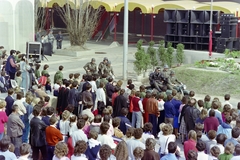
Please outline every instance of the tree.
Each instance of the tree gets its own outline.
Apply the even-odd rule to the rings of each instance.
[[[167,60],[167,55],[165,45],[165,41],[163,40],[162,39],[159,43],[158,53],[158,57],[160,61],[161,61],[163,66],[168,63],[166,62]]]
[[[137,52],[135,54],[134,69],[136,71],[137,75],[140,75],[144,69],[145,69],[146,65],[144,61],[145,56],[146,54],[144,48],[142,46],[143,41],[141,40],[140,39],[137,43]]]
[[[154,71],[155,66],[159,65],[158,64],[158,62],[156,56],[156,49],[154,47],[155,42],[154,41],[150,41],[149,44],[149,46],[147,50],[147,54],[149,54],[150,58],[151,65],[152,65]]]
[[[181,65],[184,61],[185,56],[184,53],[184,45],[180,43],[177,45],[176,56],[176,58],[177,62]]]
[[[56,9],[60,16],[63,21],[66,25],[67,32],[69,33],[69,37],[71,46],[79,46],[83,47],[86,42],[92,35],[98,23],[99,17],[100,15],[101,17],[101,12],[102,8],[100,6],[98,9],[94,9],[91,5],[90,7],[90,1],[86,0],[83,4],[83,0],[80,0],[80,3],[78,7],[76,3],[75,2],[75,7],[71,9],[70,5],[66,5],[63,8],[59,7]],[[68,0],[67,0],[67,4],[69,4]]]
[[[46,8],[42,6],[41,7],[41,3],[40,0],[35,0],[34,3],[34,20],[35,28],[35,32],[40,31],[38,30],[43,28],[44,28],[44,27],[46,23]]]

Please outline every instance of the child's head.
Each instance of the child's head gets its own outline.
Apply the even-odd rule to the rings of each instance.
[[[119,117],[115,117],[114,119],[113,117],[112,124],[114,128],[116,127],[119,127],[121,120]]]
[[[194,150],[189,150],[188,155],[187,153],[188,160],[197,160],[198,156],[198,152]]]
[[[108,122],[102,122],[100,126],[101,135],[102,134],[107,134],[108,129],[109,131],[110,126]]]
[[[206,145],[204,141],[198,140],[200,141],[197,141],[196,147],[199,152],[201,152],[205,150],[206,149]]]
[[[226,100],[224,101],[229,101],[230,99],[230,94],[225,94],[224,99]]]
[[[128,108],[124,107],[121,109],[121,113],[123,116],[127,116],[129,111],[128,112]]]
[[[140,92],[145,92],[145,86],[143,85],[142,84],[139,88]]]
[[[218,144],[224,145],[224,143],[227,138],[227,136],[225,134],[221,133],[217,135],[216,140]]]
[[[136,128],[135,130],[134,128],[134,138],[137,139],[141,139],[143,132],[144,131],[140,128]]]
[[[13,143],[10,143],[9,146],[9,151],[13,153],[14,153],[15,149],[15,147]]]
[[[8,88],[8,95],[13,95],[14,91],[11,87],[9,90]]]
[[[97,140],[98,136],[98,133],[94,130],[90,130],[89,135],[90,140],[91,138]]]
[[[4,109],[6,106],[6,101],[2,100],[0,100],[0,109]]]
[[[112,152],[112,150],[110,146],[106,144],[105,144],[101,146],[99,152],[99,153],[101,160],[106,160],[111,156]]]
[[[113,110],[112,106],[107,106],[107,108],[109,112],[110,116],[111,114],[112,116]]]
[[[204,99],[205,102],[210,102],[211,98],[210,95],[206,95]]]
[[[141,160],[144,155],[144,151],[143,148],[139,147],[136,147],[133,152],[133,154],[136,160]]]
[[[79,157],[77,156],[81,156],[81,154],[84,154],[87,149],[88,146],[86,142],[82,140],[80,140],[76,142],[74,149],[74,156]]]
[[[195,96],[195,92],[194,91],[190,91],[189,94],[189,95],[191,98]]]
[[[195,124],[195,130],[198,131],[202,131],[204,129],[204,125],[200,123],[196,123],[198,124]]]
[[[96,115],[94,118],[94,123],[101,123],[102,119],[102,116],[100,115]]]
[[[167,123],[167,124],[164,125],[162,129],[163,135],[169,135],[173,133],[173,129],[172,125]]]
[[[72,123],[76,122],[77,118],[77,116],[76,115],[72,115],[72,117],[71,115],[69,121],[70,119],[70,123]]]
[[[57,117],[54,115],[50,117],[49,121],[50,125],[55,125],[58,121]]]
[[[227,116],[226,119],[226,123],[229,124],[232,122],[232,116]]]
[[[69,75],[69,79],[72,79],[73,77],[73,73],[70,73]]]
[[[208,112],[207,109],[204,108],[201,110],[200,117],[202,120],[206,118],[208,116]]]
[[[45,96],[44,99],[45,102],[49,102],[50,101],[50,97],[49,96]]]
[[[204,103],[203,100],[198,100],[198,102],[197,102],[199,107],[203,107]]]
[[[224,153],[227,154],[233,154],[234,152],[235,147],[233,143],[230,142],[225,145]]]
[[[85,125],[85,120],[83,119],[78,119],[77,123],[77,127],[78,129],[82,129]]]
[[[80,77],[80,73],[76,73],[72,76],[74,76],[74,79],[78,79]]]
[[[105,122],[109,123],[111,119],[111,116],[109,115],[104,115],[103,120]]]
[[[43,70],[47,70],[49,67],[49,65],[45,64],[43,68]]]
[[[62,114],[62,119],[63,121],[68,120],[70,116],[70,112],[67,110],[65,110]]]
[[[17,77],[20,77],[21,75],[21,71],[17,71],[16,74]]]
[[[102,114],[105,115],[109,115],[110,113],[108,108],[104,108]]]
[[[41,65],[38,63],[35,64],[35,69],[38,70],[39,70],[39,69]]]
[[[196,131],[197,136],[197,140],[200,140],[202,137],[202,131],[198,131],[200,130]]]
[[[133,127],[129,127],[126,132],[126,136],[127,138],[131,138],[133,136],[134,132],[134,128]]]
[[[31,151],[31,146],[27,143],[23,143],[20,147],[20,155],[22,156],[29,155]]]
[[[153,126],[151,122],[146,122],[148,123],[145,123],[143,128],[144,130],[144,132],[152,132],[152,130]]]
[[[64,142],[58,142],[55,147],[54,152],[54,154],[57,158],[62,159],[60,158],[66,156],[68,152],[68,148],[66,143]]]
[[[47,115],[50,116],[54,114],[55,113],[55,109],[52,107],[47,107]]]
[[[164,125],[166,125],[166,123],[161,123],[159,126],[160,131],[162,131]]]
[[[42,117],[47,116],[47,107],[45,107],[41,109],[41,115]]]
[[[219,147],[217,146],[213,146],[210,150],[211,155],[215,157],[218,157],[220,154],[221,153]],[[236,147],[235,150],[236,152]]]

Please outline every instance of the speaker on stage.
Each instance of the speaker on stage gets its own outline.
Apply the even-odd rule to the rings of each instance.
[[[218,24],[219,23],[219,19],[220,13],[219,11],[213,11],[212,24]],[[204,24],[210,24],[210,19],[211,11],[205,11],[204,16]]]
[[[190,33],[189,32],[189,24],[185,23],[187,24],[183,23],[178,23],[178,35],[180,36],[184,35],[188,35],[188,37]]]
[[[204,13],[205,11],[191,10],[191,12],[190,17],[191,15],[190,23],[194,23],[203,24],[204,22]]]
[[[175,23],[176,21],[176,15],[177,11],[175,10],[164,10],[164,22],[171,23]]]
[[[189,10],[177,10],[176,15],[176,23],[189,23],[189,18],[190,14],[189,16],[190,12]]]
[[[177,23],[167,23],[167,35],[177,35],[178,33],[177,27]]]
[[[191,24],[190,27],[190,35],[193,36],[202,36],[202,32],[203,32],[202,28],[202,24]]]

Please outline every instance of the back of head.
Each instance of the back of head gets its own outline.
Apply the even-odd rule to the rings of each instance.
[[[107,122],[102,122],[100,126],[100,130],[102,134],[107,134],[107,132],[110,127],[109,123]]]
[[[210,140],[214,140],[216,138],[217,132],[214,130],[210,130],[208,133],[208,137]]]
[[[170,142],[168,145],[168,149],[169,153],[175,153],[177,149],[177,144],[174,142]]]
[[[236,127],[235,126],[232,130],[232,137],[234,138],[238,138],[240,134],[240,128]]]
[[[231,100],[230,99],[230,94],[225,94],[224,99],[227,101]]]
[[[85,141],[81,140],[80,140],[76,142],[74,149],[74,156],[78,157],[85,153],[85,152],[87,149],[87,143]]]
[[[7,135],[5,135],[0,142],[0,150],[3,152],[7,151],[9,148],[9,144],[10,146],[11,141],[10,137]]]
[[[210,153],[215,157],[219,157],[220,153],[221,153],[219,147],[218,146],[214,146],[210,149]]]
[[[105,144],[101,146],[99,152],[100,158],[101,156],[101,160],[106,160],[110,157],[112,150],[110,146],[106,144]]]
[[[145,143],[145,146],[147,150],[154,150],[154,148],[155,150],[156,140],[152,138],[148,138]]]
[[[136,147],[133,152],[133,154],[136,160],[141,159],[144,155],[144,149],[140,147]]]
[[[190,130],[188,134],[188,139],[191,139],[196,141],[197,137],[196,132],[194,130]]]
[[[143,128],[144,130],[144,132],[150,132],[151,133],[153,126],[151,122],[146,122],[148,123],[145,123]]]
[[[233,143],[230,142],[225,145],[224,153],[227,154],[233,154],[235,149],[235,147]]]
[[[136,139],[140,139],[142,137],[143,131],[141,128],[136,128],[134,131],[134,138]]]
[[[30,144],[26,143],[22,143],[22,145],[20,147],[20,155],[22,156],[29,155],[31,151],[31,147]]]
[[[187,157],[188,157],[188,160],[197,160],[198,156],[198,153],[197,152],[193,150],[189,150]]]
[[[78,119],[77,123],[77,127],[78,129],[82,129],[85,125],[85,120],[83,119]]]
[[[39,105],[35,105],[33,109],[33,114],[35,117],[40,115],[41,111],[41,107]]]
[[[227,137],[225,134],[221,133],[217,135],[216,140],[218,144],[220,144],[224,145],[225,139],[226,141]]]
[[[198,140],[200,141],[197,141],[196,147],[198,151],[202,152],[203,151],[206,149],[206,145],[204,141]]]

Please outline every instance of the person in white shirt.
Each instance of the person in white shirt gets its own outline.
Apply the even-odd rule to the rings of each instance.
[[[28,158],[31,152],[31,148],[30,144],[26,143],[24,143],[20,146],[20,150],[21,156],[17,159],[20,160],[29,160],[29,158]]]
[[[154,139],[155,138],[154,135],[151,134],[153,126],[152,123],[148,122],[146,123],[145,123],[143,128],[144,130],[143,134],[142,135],[142,141],[145,145],[146,140],[149,138],[153,138]]]
[[[101,81],[98,90],[97,88],[96,95],[96,99],[97,107],[104,106],[106,106],[106,94],[103,88],[104,87],[104,83],[102,82]],[[94,110],[96,109],[95,107]]]
[[[206,148],[206,146],[205,142],[200,140],[200,141],[197,142],[196,147],[198,151],[198,155],[197,160],[208,160],[209,156],[210,155],[208,155],[204,152]]]
[[[71,156],[71,160],[88,160],[88,159],[85,154],[84,154],[87,148],[87,143],[85,141],[81,140],[79,141],[77,141],[75,146],[74,149],[74,154]]]
[[[131,139],[126,142],[127,144],[128,152],[129,156],[129,160],[135,160],[135,156],[133,154],[133,150],[134,152],[135,148],[140,147],[144,149],[145,149],[145,144],[143,144],[141,140],[143,132],[141,128],[136,128],[134,131],[134,139]]]
[[[82,130],[85,125],[85,120],[81,119],[80,118],[77,122],[77,124],[78,130],[73,132],[71,136],[72,138],[72,146],[75,146],[76,142],[80,140],[82,140],[86,142],[88,141],[88,139],[86,135],[83,130]]]
[[[226,142],[227,136],[225,134],[221,133],[219,134],[218,134],[216,138],[217,144],[214,144],[210,145],[210,151],[212,147],[217,146],[220,150],[220,154],[224,154],[224,148],[225,150],[224,145],[225,140]]]
[[[78,130],[77,125],[77,117],[74,115],[73,114],[70,118],[69,129],[69,136],[71,136],[73,132]]]
[[[23,96],[23,94],[24,93],[20,92],[16,94],[16,100],[13,104],[13,105],[17,105],[19,109],[18,112],[19,115],[22,116],[25,114],[26,114],[26,109],[23,103],[23,98],[22,100]]]
[[[113,149],[117,148],[116,147],[116,144],[114,142],[112,137],[108,135],[107,136],[108,129],[109,131],[110,126],[108,122],[102,122],[102,125],[101,123],[100,128],[101,134],[97,136],[99,137],[97,139],[101,144],[102,145],[106,144],[108,145]]]
[[[222,104],[222,107],[225,107],[223,106],[227,104],[230,105],[231,109],[233,108],[232,104],[229,102],[230,98],[230,94],[225,94],[224,99],[225,100]]]
[[[162,136],[160,133],[158,143],[160,146],[160,153],[162,156],[168,154],[168,144],[171,142],[175,142],[176,140],[176,138],[174,134],[172,134],[173,132],[173,128],[171,124],[165,124],[162,128]]]
[[[69,123],[70,112],[66,110],[62,113],[62,120],[59,121],[59,127],[60,131],[63,136],[63,141],[66,142],[67,142],[67,138],[69,131],[69,125],[70,121]]]
[[[210,151],[209,159],[207,160],[218,160],[218,156],[220,155],[220,151],[219,147],[215,146],[211,148]]]

